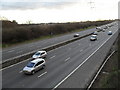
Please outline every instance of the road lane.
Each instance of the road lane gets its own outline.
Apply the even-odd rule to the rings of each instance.
[[[62,80],[65,80],[60,82],[53,88],[86,88],[92,78],[94,74],[100,66],[102,63],[102,62],[105,58],[111,47],[111,46],[114,42],[118,35],[118,32],[116,32],[112,38],[109,38],[109,41],[106,41],[105,44],[104,44],[99,48],[101,49],[96,50],[95,53],[92,53],[95,55],[91,55],[88,60],[88,61],[83,64],[85,65],[83,65],[75,71],[75,72],[70,75],[69,75],[68,79],[66,78]],[[112,29],[114,30],[116,29],[117,31],[117,28]]]
[[[88,57],[101,45],[110,37],[107,33],[100,32],[98,35],[99,40],[91,42],[90,39],[90,37],[87,37],[69,44],[56,49],[49,52],[48,51],[48,55],[46,59],[46,68],[41,70],[33,75],[25,75],[22,73],[20,73],[18,72],[22,70],[22,68],[29,62],[27,61],[7,69],[3,70],[3,87],[8,88],[6,87],[13,88],[19,88],[17,87],[24,88],[52,88],[64,78],[71,72],[80,64]],[[38,76],[43,74],[44,72],[48,72],[45,75],[38,80]],[[66,63],[65,61],[65,60],[70,57],[70,58]],[[53,57],[55,54],[55,57],[50,60],[50,57]],[[78,45],[78,43],[81,43],[81,45]],[[83,51],[79,51],[83,49]],[[88,45],[91,44],[91,46]],[[68,49],[71,48],[71,50]],[[115,28],[110,28],[113,29]],[[115,32],[114,30],[113,32]]]

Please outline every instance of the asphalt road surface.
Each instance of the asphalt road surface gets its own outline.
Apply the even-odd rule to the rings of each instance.
[[[73,35],[77,32],[73,33],[61,36],[48,39],[42,40],[35,42],[27,44],[20,45],[14,46],[8,48],[4,48],[2,51],[2,60],[7,60],[21,55],[31,52],[37,50],[35,51],[40,50],[41,50],[41,49],[49,46],[55,44],[68,40],[73,38]],[[82,36],[88,34],[96,30],[94,27],[93,29],[89,29],[84,31],[78,32],[76,33],[79,33],[81,37]]]
[[[30,61],[24,61],[2,70],[2,84],[3,88],[67,88],[65,87],[70,88],[84,88],[87,82],[87,80],[89,80],[91,76],[97,67],[101,65],[99,64],[103,61],[99,61],[99,58],[103,59],[102,58],[107,52],[110,47],[116,38],[118,29],[117,25],[113,25],[115,26],[111,27],[104,32],[99,32],[98,35],[98,40],[96,41],[90,41],[90,36],[84,38],[71,43],[48,52],[48,55],[46,59],[46,65],[45,69],[42,69],[34,74],[35,75],[24,75],[22,71],[23,67]],[[114,34],[110,35],[107,34],[110,29],[113,33]],[[94,59],[90,60],[89,60],[92,55]],[[105,46],[109,46],[108,47],[107,51],[104,52],[104,49],[105,51],[107,47]],[[96,51],[100,50],[100,52],[99,53]],[[94,57],[95,53],[97,54],[96,57],[95,55]],[[105,48],[100,48],[100,47],[104,47]],[[80,81],[77,82],[77,79],[78,80]],[[109,43],[106,42],[110,41],[109,42]],[[89,72],[88,73],[88,74],[85,73]],[[78,70],[80,71],[75,71]],[[79,73],[79,77],[78,75]]]

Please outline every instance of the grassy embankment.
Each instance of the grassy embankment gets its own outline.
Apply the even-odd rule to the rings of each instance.
[[[111,21],[113,20],[105,20],[103,21],[90,21],[84,22],[64,23],[55,23],[43,24],[45,23],[39,24],[17,24],[16,22],[6,21],[2,21],[2,45],[3,49],[5,47],[9,47],[9,46],[18,44],[23,43],[27,43],[35,41],[44,39],[58,36],[68,33],[77,32],[77,31],[86,30],[86,29],[102,25],[109,23],[113,22]]]
[[[113,54],[104,67],[100,74],[97,78],[95,82],[92,87],[93,88],[109,88],[107,89],[113,88],[111,89],[115,88],[113,89],[117,90],[115,89],[120,90],[120,57],[119,59],[120,55],[120,36],[117,45],[116,43],[117,47],[116,45],[117,49],[117,52]]]

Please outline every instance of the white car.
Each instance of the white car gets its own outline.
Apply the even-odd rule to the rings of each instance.
[[[100,27],[96,27],[96,29],[101,30],[103,29]]]
[[[28,74],[33,74],[37,71],[43,68],[44,68],[46,63],[44,59],[40,58],[36,59],[32,61],[31,61],[27,64],[28,65],[23,68],[23,73]]]
[[[98,35],[98,32],[96,31],[93,32],[94,35]]]
[[[93,41],[97,40],[97,35],[91,35],[90,40]]]
[[[105,32],[105,29],[101,30],[104,32]]]
[[[108,35],[112,35],[112,31],[110,31],[109,30]]]
[[[47,52],[45,51],[39,51],[35,53],[32,57],[33,59],[38,58],[45,58],[47,56]]]
[[[79,34],[77,33],[73,35],[75,36],[73,37],[79,37]]]

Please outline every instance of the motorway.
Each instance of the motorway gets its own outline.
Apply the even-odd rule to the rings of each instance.
[[[52,38],[48,39],[42,40],[35,42],[27,44],[20,45],[14,46],[8,48],[4,48],[2,51],[2,60],[7,60],[12,58],[17,57],[24,54],[34,51],[41,50],[41,49],[49,46],[55,44],[68,40],[73,38],[73,36],[75,33],[79,33],[81,37],[82,36],[85,36],[83,35],[89,34],[97,29],[93,28],[91,29],[90,29],[83,31],[73,33],[64,35],[62,36]]]
[[[24,75],[22,71],[23,67],[30,61],[24,61],[7,68],[2,70],[2,84],[3,88],[76,88],[74,87],[80,88],[84,88],[87,82],[92,76],[92,75],[95,71],[95,69],[99,67],[102,62],[102,60],[99,61],[99,59],[104,59],[101,57],[104,57],[116,38],[118,29],[117,25],[115,25],[111,27],[104,32],[99,32],[98,35],[98,40],[96,41],[90,41],[90,36],[84,38],[76,41],[74,42],[58,48],[48,52],[48,55],[46,59],[46,68],[41,70],[37,72],[33,75]],[[110,29],[113,33],[112,35],[108,35],[107,33]],[[109,41],[110,42],[106,44],[107,48],[105,46],[104,49],[102,49],[100,47],[104,46],[107,41]],[[94,57],[93,61],[91,61],[89,60],[93,55]],[[97,56],[94,56],[94,52],[95,53],[97,53]],[[96,52],[100,49],[100,52],[98,53]],[[88,74],[84,71],[89,71]],[[74,72],[77,70],[79,70],[78,72]],[[78,81],[80,83],[77,83],[77,79]],[[88,62],[90,63],[85,63]],[[80,72],[81,72],[83,73],[79,73]],[[76,79],[76,83],[75,81]]]

